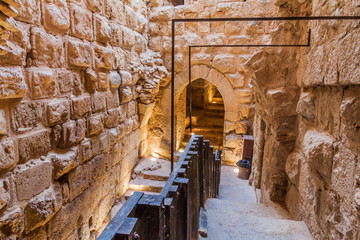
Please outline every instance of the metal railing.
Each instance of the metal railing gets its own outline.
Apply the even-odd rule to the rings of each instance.
[[[125,203],[98,238],[98,240],[110,240],[114,239],[119,240],[139,239],[144,240],[183,240],[198,239],[200,208],[204,207],[205,201],[209,198],[218,197],[219,193],[221,158],[221,151],[213,152],[213,148],[208,140],[203,140],[203,136],[195,135],[192,136],[163,189],[159,195],[144,194],[143,192],[135,192]]]

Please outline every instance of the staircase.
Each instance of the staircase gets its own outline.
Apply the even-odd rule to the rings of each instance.
[[[126,201],[135,191],[141,191],[147,194],[151,194],[155,195],[160,193],[165,185],[169,177],[170,173],[170,161],[156,158],[146,158],[139,163],[135,168],[133,172],[132,179],[129,183],[128,190],[125,194]]]
[[[213,101],[208,104],[205,109],[193,108],[192,114],[193,118],[193,130],[192,132],[196,135],[203,135],[205,139],[210,140],[211,145],[214,146],[214,150],[222,149],[223,142],[224,120],[224,110],[225,112],[223,100],[219,92],[213,97]],[[182,147],[186,146],[186,145],[189,140],[191,136],[190,128],[186,129],[184,138],[182,143]]]
[[[277,206],[267,207],[261,204],[257,204],[255,194],[252,188],[248,186],[248,181],[239,179],[234,171],[235,167],[223,166],[221,171],[220,196],[218,199],[209,199],[206,204],[208,224],[208,237],[201,239],[216,240],[227,239],[238,240],[255,240],[259,239],[278,240],[302,240],[313,239],[304,223],[300,221],[294,221],[285,210]]]

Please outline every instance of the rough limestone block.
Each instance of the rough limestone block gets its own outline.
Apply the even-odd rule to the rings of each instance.
[[[71,32],[73,36],[91,41],[93,38],[92,18],[92,14],[91,12],[86,10],[86,8],[78,6],[74,4],[71,4],[70,7],[71,28]]]
[[[7,206],[10,201],[11,200],[8,186],[8,182],[6,180],[2,179],[0,179],[0,210]]]
[[[105,91],[107,90],[109,85],[110,75],[106,73],[99,72],[98,75],[98,82],[97,86],[98,86],[97,90],[100,91]]]
[[[0,218],[0,223],[2,227],[2,229],[6,229],[7,230],[7,234],[13,234],[16,236],[20,236],[24,229],[23,215],[23,211],[22,208],[18,207],[19,208],[14,208],[10,209],[6,212]],[[0,232],[0,237],[2,237],[2,239],[9,239],[9,235],[5,235],[7,236],[2,235],[2,232]]]
[[[106,44],[110,39],[112,32],[111,28],[107,19],[107,18],[101,16],[97,14],[95,16],[95,35],[96,41],[100,42],[101,43]]]
[[[153,8],[151,12],[150,13],[150,21],[153,22],[158,22],[162,21],[163,22],[167,22],[171,20],[173,18],[174,14],[174,8],[171,6],[160,6],[162,7]]]
[[[230,134],[230,135],[225,136],[225,147],[230,148],[235,148],[233,149],[240,148],[243,144],[243,140],[241,135],[234,134]]]
[[[17,147],[16,143],[13,139],[9,138],[4,138],[6,139],[2,139],[0,143],[0,171],[11,168],[17,164],[18,160]],[[1,206],[1,202],[0,204]]]
[[[67,33],[70,27],[70,20],[68,7],[66,1],[67,0],[59,0],[52,3],[50,3],[44,4],[44,25],[47,30],[53,31],[59,33]]]
[[[91,95],[92,112],[100,112],[105,111],[106,107],[106,93],[104,92],[95,92],[95,93]]]
[[[86,0],[85,2],[88,8],[89,9],[93,12],[101,12],[103,8],[104,4],[104,0]]]
[[[138,22],[137,21],[137,17],[135,11],[130,7],[125,5],[126,22],[126,26],[133,30],[136,30]]]
[[[123,104],[118,108],[119,112],[119,122],[123,122],[126,119],[127,115],[127,105],[125,104]]]
[[[58,179],[63,175],[67,173],[78,165],[79,159],[79,154],[78,147],[74,147],[69,151],[65,153],[58,153],[51,155],[51,160],[53,164],[54,168],[53,171],[53,175],[54,179]]]
[[[232,73],[236,72],[235,65],[235,61],[234,56],[230,55],[220,54],[222,55],[216,55],[213,61],[213,67],[219,71],[223,73]]]
[[[123,43],[123,47],[130,49],[131,48],[135,45],[135,32],[130,29],[126,27],[123,27],[122,29]]]
[[[133,95],[130,87],[126,86],[128,87],[124,87],[119,89],[120,91],[120,102],[122,103],[126,103],[130,101],[133,97]]]
[[[84,119],[80,119],[76,121],[70,121],[62,125],[61,137],[59,142],[57,146],[60,148],[67,148],[73,146],[78,143],[82,141],[85,137],[86,133],[86,122]]]
[[[126,86],[134,84],[133,83],[132,75],[129,72],[125,71],[120,71],[122,82],[122,86]]]
[[[83,163],[91,159],[93,156],[92,148],[91,143],[88,139],[84,139],[86,140],[82,141],[80,148],[81,150],[81,162]]]
[[[313,130],[308,130],[305,135],[302,145],[303,151],[306,159],[309,163],[311,167],[318,171],[325,181],[329,183],[330,181],[334,152],[333,144],[335,139],[330,135],[328,133],[315,131]]]
[[[345,99],[342,103],[340,107],[342,123],[341,129],[342,127],[343,136],[346,140],[347,141],[350,148],[354,153],[360,151],[360,137],[359,139],[360,133],[360,99],[357,94],[357,96],[356,97],[350,98]]]
[[[122,44],[122,29],[121,25],[120,25],[116,22],[110,22],[111,33],[110,44],[113,46],[120,47]]]
[[[110,140],[108,132],[104,132],[99,135],[100,150],[103,152],[107,152],[109,150],[110,146]]]
[[[29,82],[31,87],[31,94],[33,99],[41,99],[55,96],[56,92],[56,85],[54,73],[52,70],[48,69],[39,69],[35,70],[30,70],[28,73]]]
[[[76,40],[69,40],[68,43],[68,53],[69,65],[73,67],[86,68],[91,66],[92,58],[92,53],[90,44],[88,43]]]
[[[14,128],[16,132],[23,132],[37,127],[41,120],[42,113],[41,104],[38,102],[20,102],[12,111],[12,120],[13,128]]]
[[[119,101],[119,94],[118,89],[114,90],[110,90],[107,92],[107,96],[106,100],[107,104],[107,109],[111,109],[119,107],[120,102]]]
[[[109,137],[110,145],[111,147],[115,145],[117,142],[118,137],[118,133],[116,128],[112,128],[114,129],[109,130],[108,135],[109,133]]]
[[[93,115],[88,118],[88,135],[91,136],[97,135],[102,131],[104,126],[103,121],[103,116],[101,115]]]
[[[85,84],[87,91],[91,93],[95,92],[97,85],[97,76],[96,72],[90,69],[87,69],[85,73]]]
[[[117,89],[121,84],[121,75],[120,77],[119,73],[115,72],[111,72],[109,76],[110,80],[110,88],[115,89]]]
[[[80,165],[80,166],[70,172],[68,177],[69,187],[70,192],[69,193],[69,198],[70,202],[72,201],[78,196],[87,188],[89,184],[88,173],[88,166],[86,165]]]
[[[76,74],[74,72],[68,71],[60,71],[62,70],[58,71],[58,78],[59,88],[60,92],[64,94],[69,93],[73,90],[73,83],[74,83],[76,78]]]
[[[302,116],[304,118],[309,121],[314,121],[316,117],[316,113],[315,98],[314,94],[308,92],[306,93],[301,93],[299,101],[297,105],[296,112]]]
[[[102,182],[103,179],[105,175],[106,166],[105,161],[106,160],[104,155],[102,154],[100,154],[87,163],[89,171],[88,173],[89,175],[89,184],[93,184],[100,181]]]
[[[94,56],[95,66],[96,70],[106,70],[108,71],[112,69],[113,68],[114,60],[114,54],[113,50],[109,47],[103,47],[99,45],[94,45],[94,50],[95,58]]]
[[[52,168],[51,163],[47,162],[38,161],[31,164],[23,165],[19,165],[15,170],[16,175],[15,178],[16,189],[17,195],[17,199],[20,201],[27,200],[38,194],[43,191],[49,187],[52,181]]]
[[[19,98],[23,98],[27,90],[27,88],[24,80],[24,76],[23,72],[21,68],[0,68],[0,100],[6,99]]]
[[[15,18],[18,20],[20,20],[29,23],[34,23],[39,24],[40,22],[40,15],[41,11],[40,4],[41,1],[35,0],[28,0],[24,1],[21,1],[21,5],[19,8],[19,12],[18,17]]]
[[[55,213],[59,211],[62,205],[62,200],[61,187],[59,183],[57,183],[50,189],[37,196],[30,200],[30,201],[24,210],[25,216],[25,230],[27,233],[41,226],[44,226],[55,214]]]
[[[112,19],[114,19],[121,23],[122,24],[124,24],[126,20],[125,18],[124,5],[123,1],[111,0],[107,0],[106,2],[105,11],[108,16]]]
[[[18,138],[18,143],[20,159],[23,163],[24,162],[28,160],[38,158],[45,155],[51,150],[50,137],[50,131],[46,129],[40,131],[22,136]]]
[[[65,57],[62,38],[51,35],[47,33],[43,30],[38,28],[33,28],[31,31],[31,41],[32,49],[31,54],[32,66],[46,66],[55,68],[64,66]]]
[[[0,109],[0,136],[3,135],[7,134],[7,122],[5,112],[4,110]]]
[[[86,94],[79,97],[74,97],[72,98],[71,113],[71,118],[74,119],[78,119],[87,116],[91,109],[90,95]]]
[[[285,170],[286,173],[289,179],[294,185],[298,187],[299,185],[300,176],[301,162],[303,160],[301,154],[301,153],[295,151],[289,155],[286,161]]]
[[[70,108],[70,104],[68,100],[55,100],[57,101],[53,101],[47,104],[47,120],[48,126],[51,126],[56,124],[57,123],[66,122],[69,118]]]
[[[246,122],[242,121],[240,122],[236,122],[235,129],[236,134],[243,134],[241,135],[247,134],[248,130],[248,126]]]
[[[137,112],[137,103],[136,101],[132,101],[127,104],[128,105],[127,116],[128,117],[134,116]]]

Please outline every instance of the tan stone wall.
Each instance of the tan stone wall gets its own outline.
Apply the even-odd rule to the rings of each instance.
[[[203,79],[209,81],[217,87],[225,101],[225,117],[224,160],[232,165],[241,158],[242,150],[242,141],[241,136],[247,132],[253,118],[252,107],[252,95],[249,86],[250,79],[246,69],[245,64],[257,49],[244,48],[240,49],[232,48],[220,48],[214,49],[206,48],[201,49],[193,49],[192,62],[192,80]],[[150,36],[149,45],[150,49],[161,52],[166,67],[171,70],[171,18],[235,17],[244,16],[258,16],[271,15],[275,8],[272,2],[253,1],[244,3],[243,1],[197,1],[192,5],[174,7],[158,1],[151,1],[149,32]],[[268,43],[271,37],[266,24],[228,22],[230,23],[177,23],[176,28],[176,44],[175,48],[176,80],[175,86],[176,96],[185,88],[188,82],[188,44],[225,44]],[[149,131],[154,133],[149,135],[148,140],[153,147],[152,151],[157,154],[169,157],[170,133],[170,86],[166,85],[160,89],[161,95],[157,102],[156,113],[150,120]]]
[[[359,188],[359,97],[360,91],[357,65],[359,61],[357,51],[360,33],[356,21],[339,21],[321,22],[316,21],[308,23],[279,25],[279,29],[274,34],[283,39],[289,36],[305,36],[308,28],[313,29],[311,48],[299,50],[262,51],[252,57],[247,66],[254,72],[254,95],[256,104],[255,139],[256,149],[253,168],[254,185],[261,188],[263,202],[268,203],[272,201],[283,203],[295,218],[304,220],[316,239],[359,239],[360,213]],[[300,1],[276,1],[279,8],[279,15],[359,15],[360,10],[356,1],[310,1],[301,3]]]
[[[108,222],[113,204],[126,191],[131,171],[138,160],[140,134],[136,84],[138,77],[128,65],[132,62],[140,62],[140,54],[146,51],[147,39],[147,9],[145,1],[91,0],[23,0],[15,21],[20,31],[13,33],[9,32],[9,39],[6,44],[7,51],[0,57],[0,239],[95,239]]]

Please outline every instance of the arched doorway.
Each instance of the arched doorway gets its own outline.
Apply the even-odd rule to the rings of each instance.
[[[179,104],[186,104],[185,124],[181,124],[180,121],[184,119],[184,113],[182,117],[177,117],[177,132],[182,133],[181,125],[184,125],[183,137],[180,135],[177,139],[182,141],[179,146],[185,147],[192,134],[199,135],[203,135],[205,140],[210,140],[211,145],[214,146],[214,150],[222,149],[224,133],[224,119],[225,111],[223,99],[220,93],[214,84],[204,79],[199,78],[193,81],[191,85],[192,104],[191,117],[190,114],[190,89],[189,85],[184,89],[179,100]],[[192,119],[192,132],[190,128],[190,116]],[[184,95],[185,95],[187,96],[184,102]],[[178,114],[182,114],[179,111]]]

